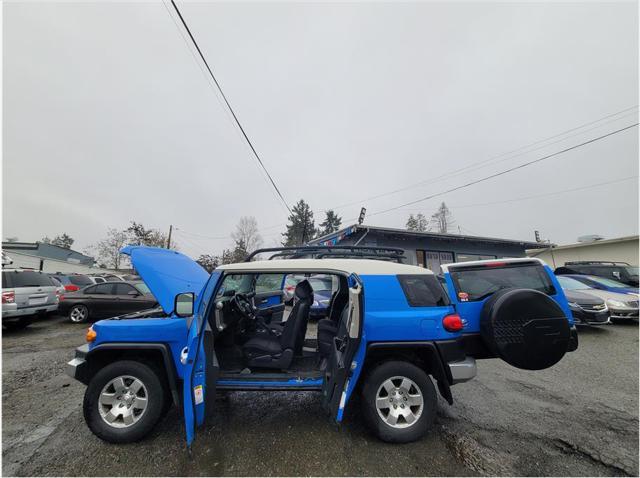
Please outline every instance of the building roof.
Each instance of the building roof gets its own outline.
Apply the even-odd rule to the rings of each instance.
[[[61,260],[69,262],[90,265],[95,262],[94,258],[81,253],[72,249],[68,249],[63,247],[48,243],[38,242],[2,242],[2,251],[15,252],[47,259]]]
[[[470,241],[505,244],[515,244],[520,245],[526,248],[533,248],[540,247],[539,243],[531,241],[505,239],[479,236],[475,236],[452,234],[444,234],[432,232],[417,232],[404,229],[396,228],[354,224],[335,232],[310,241],[309,244],[325,244],[329,245],[334,244],[346,237],[360,231],[373,231],[385,234],[392,234],[409,236],[414,237],[421,237],[427,239]]]
[[[597,241],[581,242],[563,245],[553,245],[553,250],[558,250],[578,248],[593,246],[593,245],[610,244],[633,241],[638,242],[640,237],[636,234],[631,236],[626,236],[618,238],[595,240]],[[536,244],[537,247],[527,249],[526,253],[538,254],[549,250],[550,246],[540,247],[540,244]]]
[[[338,272],[355,273],[359,275],[432,274],[430,270],[421,267],[385,261],[364,259],[284,259],[280,260],[269,260],[237,263],[220,266],[216,269],[233,272],[256,271],[291,272]]]

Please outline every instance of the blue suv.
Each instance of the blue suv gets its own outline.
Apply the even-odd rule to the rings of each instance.
[[[552,271],[539,259],[524,258],[449,264],[444,266],[444,287],[428,269],[389,261],[390,257],[366,247],[354,252],[355,258],[311,248],[297,248],[296,254],[276,253],[274,259],[225,265],[208,274],[195,262],[177,251],[130,245],[123,249],[162,307],[163,313],[151,312],[98,321],[87,330],[88,344],[76,350],[75,358],[68,364],[68,374],[87,385],[84,400],[84,417],[92,432],[107,442],[123,443],[139,440],[151,431],[171,405],[182,407],[188,448],[194,440],[196,431],[213,412],[216,390],[273,391],[320,391],[324,407],[333,419],[340,423],[354,393],[360,393],[364,417],[371,429],[382,441],[407,442],[421,438],[430,427],[436,415],[437,392],[449,403],[453,404],[452,386],[476,376],[476,359],[498,358],[520,369],[539,370],[553,366],[568,352],[577,349],[577,336],[568,303]],[[293,305],[285,305],[280,279],[289,274],[320,274],[336,277],[326,316],[308,328],[314,290],[307,279],[297,283]]]

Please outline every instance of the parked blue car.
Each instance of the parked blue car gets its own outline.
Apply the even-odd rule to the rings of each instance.
[[[604,290],[611,292],[639,295],[639,289],[611,279],[595,276],[579,274],[562,274],[562,276],[572,278],[595,289]]]
[[[424,268],[381,260],[322,258],[269,260],[223,265],[209,274],[191,259],[176,251],[130,245],[123,249],[168,316],[159,318],[120,317],[96,322],[87,332],[88,344],[76,350],[75,358],[68,364],[68,374],[87,385],[83,405],[85,419],[92,432],[105,441],[119,443],[138,441],[150,432],[172,403],[183,409],[187,447],[192,444],[197,430],[214,411],[216,390],[277,391],[320,391],[323,406],[334,421],[342,421],[355,391],[361,395],[362,414],[373,432],[383,441],[406,442],[418,439],[429,430],[436,416],[437,392],[450,404],[454,403],[451,387],[476,376],[476,359],[498,358],[519,369],[539,370],[551,367],[579,345],[568,303],[552,271],[539,259],[522,258],[443,265],[446,292],[433,274]],[[256,307],[256,284],[278,284],[282,274],[323,274],[335,277],[338,287],[332,296],[328,316],[318,322],[317,335],[307,333],[310,309],[315,299],[313,288],[307,279],[296,284],[294,304],[285,323],[277,326],[264,318],[268,307]],[[282,289],[269,292],[265,287],[258,302],[277,306],[282,299]]]

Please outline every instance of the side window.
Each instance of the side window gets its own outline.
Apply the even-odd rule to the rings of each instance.
[[[114,292],[112,292],[113,289],[111,284],[105,284],[107,283],[103,284],[100,284],[93,287],[92,289],[94,289],[94,294],[99,294],[110,295]]]
[[[449,304],[448,297],[438,280],[432,275],[397,275],[398,279],[408,302],[411,307],[427,307],[444,306]]]
[[[95,287],[89,287],[84,290],[84,293],[87,294],[94,294],[98,293],[96,291],[97,287],[93,286]]]
[[[280,291],[284,277],[284,274],[261,274],[257,276],[255,284],[255,291],[257,294],[269,292],[273,292]]]
[[[115,289],[114,295],[126,295],[133,291],[137,292],[137,291],[134,287],[129,284],[123,283],[119,283],[117,284],[109,284],[109,287],[114,287]],[[107,284],[102,285],[106,287]]]

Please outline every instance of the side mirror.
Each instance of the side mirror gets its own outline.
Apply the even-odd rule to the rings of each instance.
[[[180,293],[175,296],[174,307],[174,312],[176,316],[181,317],[188,317],[193,315],[194,310],[194,306],[195,294],[192,292],[188,292],[186,293]]]

